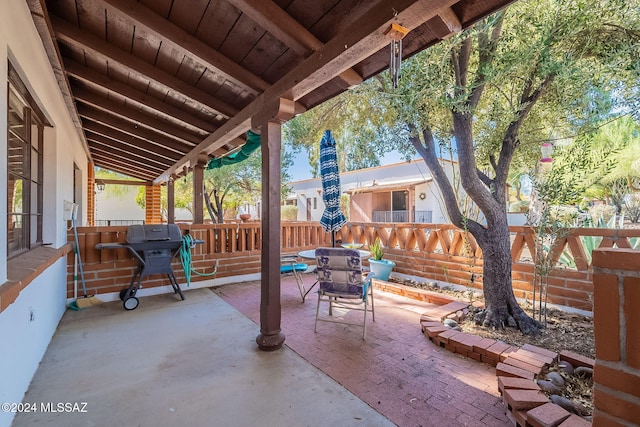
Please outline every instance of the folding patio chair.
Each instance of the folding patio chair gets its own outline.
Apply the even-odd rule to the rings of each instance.
[[[319,248],[315,250],[317,266],[317,275],[319,286],[314,332],[317,332],[317,322],[321,321],[359,326],[363,328],[363,339],[366,339],[366,332],[367,312],[371,312],[373,321],[375,321],[374,303],[371,279],[374,273],[369,273],[363,278],[363,274],[359,250],[339,248]],[[333,308],[339,308],[363,311],[363,320],[362,324],[348,321],[333,315]],[[321,302],[329,302],[329,317],[319,315]]]
[[[305,302],[305,298],[308,292],[305,288],[304,283],[302,276],[302,273],[308,270],[309,266],[305,263],[298,262],[298,257],[295,255],[281,255],[281,265],[280,270],[281,274],[291,274],[295,277],[296,281],[300,294],[303,303]]]

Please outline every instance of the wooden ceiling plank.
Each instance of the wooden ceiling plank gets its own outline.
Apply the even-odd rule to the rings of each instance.
[[[265,90],[269,84],[257,76],[208,46],[200,40],[184,31],[174,24],[153,12],[141,3],[118,0],[101,0],[122,14],[123,14],[137,26],[141,27],[163,39],[163,44],[169,44],[173,48],[187,56],[194,58],[209,68],[223,75],[226,79],[251,92],[255,95]]]
[[[145,161],[134,157],[129,157],[124,153],[114,152],[107,147],[95,145],[89,141],[91,149],[97,155],[96,160],[101,159],[105,163],[125,165],[130,169],[135,169],[138,173],[142,173],[153,176],[158,173],[157,168],[152,165],[147,164]],[[164,169],[161,166],[160,170]]]
[[[87,134],[87,139],[95,144],[98,144],[106,147],[110,147],[118,152],[129,153],[133,156],[139,157],[141,159],[146,159],[146,161],[160,165],[165,165],[174,161],[170,158],[164,157],[157,154],[152,155],[147,151],[129,145],[102,135],[88,131]]]
[[[270,0],[262,0],[258,2],[247,0],[228,0],[232,4],[263,28],[301,56],[306,57],[322,48],[324,44],[300,23],[288,14],[275,3]],[[349,88],[363,82],[363,78],[354,70],[349,68],[339,75]]]
[[[125,153],[121,155],[106,147],[98,146],[95,144],[91,144],[93,150],[96,154],[97,158],[101,157],[107,161],[110,161],[107,159],[112,159],[113,163],[117,163],[134,168],[143,173],[153,174],[162,169],[161,167],[150,165],[143,161],[137,161],[133,159]]]
[[[134,150],[130,147],[113,141],[100,135],[89,133],[86,138],[90,142],[92,147],[96,147],[124,158],[128,158],[133,162],[148,164],[149,167],[161,168],[159,170],[163,170],[173,162],[170,160],[161,161],[160,157],[153,157],[153,159],[149,157],[149,153],[141,150]]]
[[[150,155],[155,155],[169,159],[175,159],[180,157],[180,153],[154,144],[147,141],[112,128],[101,123],[85,119],[85,129],[92,132],[122,143],[132,147],[144,150]]]
[[[154,181],[157,185],[169,179],[172,174],[186,166],[196,165],[200,154],[207,154],[229,142],[233,138],[251,129],[251,118],[265,107],[281,97],[297,100],[348,68],[388,45],[389,40],[385,33],[391,23],[399,23],[411,30],[436,15],[442,10],[454,4],[457,0],[382,0],[353,22],[349,28],[342,31],[320,49],[305,60],[259,96],[250,104],[229,120]]]
[[[319,40],[302,25],[288,14],[275,3],[270,0],[262,0],[258,2],[247,0],[227,0],[256,23],[292,49],[301,56],[305,57],[322,47],[323,43]]]
[[[110,153],[103,153],[100,149],[96,149],[96,153],[95,164],[101,167],[118,172],[123,173],[128,176],[148,180],[154,176],[154,168],[147,168],[146,165],[133,163],[125,159],[114,159]]]
[[[81,117],[100,123],[149,142],[157,146],[164,147],[180,153],[186,153],[192,148],[192,144],[186,144],[178,140],[171,138],[152,130],[139,126],[135,123],[122,119],[104,111],[82,104],[78,106],[78,110]]]
[[[149,173],[135,172],[131,170],[127,167],[121,166],[120,165],[116,166],[107,164],[104,161],[99,163],[94,163],[94,166],[121,174],[127,177],[133,178],[141,180],[149,180]]]
[[[140,91],[136,90],[125,84],[117,81],[107,76],[96,72],[76,62],[65,60],[65,68],[68,75],[92,85],[104,88],[148,108],[197,128],[207,133],[215,131],[217,127],[209,122],[199,119],[188,113],[178,108]]]
[[[370,9],[347,28],[338,34],[320,49],[271,87],[265,94],[265,98],[271,99],[272,93],[290,93],[295,101],[330,80],[345,69],[349,68],[388,45],[390,40],[384,33],[392,23],[400,23],[410,31],[437,14],[442,10],[454,4],[458,0],[403,0],[399,1],[387,0],[382,0]]]
[[[85,89],[76,86],[72,89],[76,99],[86,104],[117,116],[122,119],[132,121],[142,125],[150,129],[154,129],[182,142],[187,145],[194,145],[200,142],[207,135],[198,135],[181,128],[172,125],[164,120],[152,117],[139,110],[134,109],[103,97]]]
[[[179,79],[165,72],[142,60],[113,46],[85,31],[71,25],[62,19],[52,16],[52,22],[58,39],[70,44],[80,47],[104,58],[108,61],[114,61],[126,68],[149,79],[165,86],[170,90],[178,91],[183,95],[225,117],[231,117],[239,111],[234,107],[222,102]]]

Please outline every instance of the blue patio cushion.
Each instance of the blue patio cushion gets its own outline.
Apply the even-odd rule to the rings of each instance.
[[[358,250],[339,248],[319,248],[315,250],[316,257],[319,288],[321,292],[341,293],[357,296],[363,296],[364,292],[362,273],[361,259]]]
[[[280,269],[282,274],[289,273],[293,272],[294,270],[298,272],[303,272],[307,270],[309,266],[305,263],[296,263],[294,264],[286,264],[281,266]]]

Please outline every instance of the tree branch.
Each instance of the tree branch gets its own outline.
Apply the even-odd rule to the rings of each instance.
[[[477,71],[470,95],[467,104],[471,109],[475,108],[478,104],[485,86],[487,78],[486,72],[490,67],[494,59],[498,45],[498,41],[501,36],[505,13],[501,11],[497,17],[496,25],[494,26],[490,37],[484,32],[478,32],[478,48],[479,54]]]
[[[495,181],[499,188],[504,188],[508,177],[509,166],[519,141],[518,136],[519,130],[522,124],[540,97],[555,78],[555,73],[548,74],[533,92],[529,93],[533,86],[532,82],[534,73],[533,71],[525,85],[521,98],[521,103],[517,112],[516,117],[509,125],[503,139],[501,150],[497,167],[494,167],[496,174]]]
[[[451,184],[443,167],[439,162],[436,154],[435,145],[433,134],[429,126],[425,126],[422,133],[424,144],[418,136],[412,136],[418,133],[414,125],[409,124],[410,134],[410,141],[416,150],[422,157],[441,191],[450,221],[458,227],[462,227],[462,221],[463,217],[458,206],[454,189]]]
[[[477,169],[477,173],[480,180],[488,187],[490,187],[493,181],[490,177],[483,172],[481,170]]]

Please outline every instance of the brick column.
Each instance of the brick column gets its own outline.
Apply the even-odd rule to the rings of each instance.
[[[640,425],[640,251],[628,249],[609,248],[593,251],[594,287],[594,327],[596,346],[596,361],[594,375],[594,426],[623,426]]]
[[[145,224],[162,224],[161,207],[161,187],[159,186],[147,185],[145,188]]]

